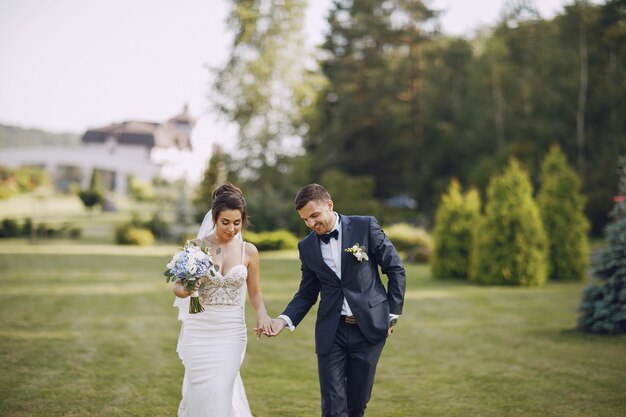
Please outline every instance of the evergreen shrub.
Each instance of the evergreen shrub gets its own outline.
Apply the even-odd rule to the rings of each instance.
[[[251,231],[246,231],[244,234],[244,239],[249,242],[255,245],[259,251],[283,250],[296,249],[298,242],[298,238],[290,232],[286,230],[277,230],[273,231],[268,231],[256,233]]]
[[[565,156],[558,146],[554,146],[544,160],[542,164],[541,175],[541,189],[537,199],[548,243],[548,261],[549,279],[567,281],[581,281],[587,274],[589,254],[588,240],[589,222],[584,213],[585,200],[580,193],[580,181],[577,175],[568,165]]]
[[[580,314],[577,325],[578,329],[585,332],[604,334],[626,334],[626,158],[620,158],[621,176],[619,190],[620,195],[615,198],[615,205],[610,214],[612,220],[605,230],[607,246],[594,263],[592,271],[598,282],[585,288],[579,310]]]
[[[433,239],[425,229],[405,223],[397,223],[384,228],[384,232],[394,245],[398,251],[403,253],[405,260],[425,263],[430,261],[433,249]]]
[[[126,245],[133,245],[146,246],[154,243],[154,236],[151,231],[147,229],[134,227],[132,224],[128,223],[117,227],[115,231],[115,239],[116,243]]]
[[[532,196],[532,187],[526,172],[522,170],[517,161],[512,159],[504,173],[491,179],[487,192],[487,200],[484,213],[474,238],[475,242],[472,252],[470,271],[470,281],[486,284],[504,284],[526,286],[535,286],[544,284],[547,276],[547,243],[538,208]]]
[[[480,196],[476,190],[470,190],[464,196],[461,191],[461,186],[457,180],[452,180],[447,192],[442,197],[436,213],[434,235],[434,249],[432,267],[433,276],[437,278],[453,278],[468,279],[475,230],[480,219]]]

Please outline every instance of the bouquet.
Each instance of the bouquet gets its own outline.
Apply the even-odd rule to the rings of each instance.
[[[216,277],[216,267],[213,262],[209,250],[203,243],[199,245],[190,241],[188,241],[180,251],[175,254],[167,265],[163,274],[166,278],[166,282],[180,280],[182,284],[191,295],[189,307],[189,314],[195,314],[204,311],[199,299],[199,294],[198,287],[201,277],[209,275]],[[203,284],[199,284],[201,288]]]

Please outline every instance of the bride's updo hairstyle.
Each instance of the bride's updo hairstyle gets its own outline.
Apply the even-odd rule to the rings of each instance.
[[[211,209],[212,211],[213,223],[217,225],[217,220],[220,213],[225,210],[239,210],[242,215],[242,224],[245,229],[248,224],[246,209],[246,203],[241,190],[237,187],[230,183],[226,183],[219,186],[214,190],[212,195],[213,199]]]

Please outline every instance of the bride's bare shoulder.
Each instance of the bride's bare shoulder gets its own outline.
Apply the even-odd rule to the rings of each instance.
[[[244,242],[245,246],[245,251],[246,257],[258,257],[259,255],[258,250],[255,245],[249,242]]]

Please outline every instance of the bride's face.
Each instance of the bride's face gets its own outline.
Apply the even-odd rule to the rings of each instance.
[[[241,230],[243,222],[242,217],[241,211],[237,210],[223,210],[218,214],[216,223],[215,227],[216,233],[221,239],[226,240],[230,240],[234,238]]]

